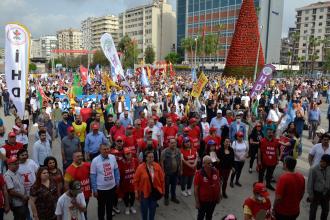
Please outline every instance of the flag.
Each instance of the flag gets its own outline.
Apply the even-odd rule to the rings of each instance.
[[[104,74],[103,77],[103,82],[105,83],[106,87],[106,91],[109,93],[111,89],[111,87],[114,87],[120,89],[121,87],[115,83],[115,82],[111,80],[109,76],[106,74]]]
[[[192,97],[198,98],[200,95],[203,89],[208,81],[208,80],[204,73],[202,71],[201,73],[197,82],[197,83],[194,84],[191,94]]]
[[[252,114],[256,116],[257,118],[258,116],[258,111],[259,101],[260,100],[256,99],[253,104],[252,107],[251,111],[252,109]]]
[[[82,65],[80,65],[80,70],[79,68],[81,79],[81,81],[84,86],[87,84],[88,76],[88,69],[86,68]]]
[[[196,69],[194,68],[192,68],[192,73],[191,71],[192,77],[192,81],[195,82],[197,81]]]
[[[144,68],[142,68],[141,81],[142,86],[147,87],[151,86],[150,85],[148,78],[146,74],[146,72]]]
[[[176,73],[175,72],[173,68],[173,65],[170,61],[170,76],[173,77],[174,77]]]
[[[38,88],[37,94],[39,102],[39,104],[40,108],[45,107],[46,107],[49,100],[50,100],[46,95],[44,92],[43,88],[39,85]]]
[[[95,80],[100,82],[101,80],[101,72],[99,64],[97,64],[95,68]]]
[[[151,77],[151,70],[149,66],[145,67],[147,68],[148,79],[152,78]]]
[[[133,74],[132,75],[133,70],[131,69],[127,69],[126,72],[126,76],[130,78],[132,78]]]
[[[111,64],[111,77],[114,82],[117,82],[118,80],[116,72],[115,74],[115,69]]]
[[[28,79],[29,64],[30,46],[30,34],[26,27],[19,24],[14,24],[12,23],[5,26],[5,82],[6,82],[10,98],[10,99],[15,106],[17,110],[17,115],[23,120],[25,110],[26,94]]]

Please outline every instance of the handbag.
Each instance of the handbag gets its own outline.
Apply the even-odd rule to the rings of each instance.
[[[146,170],[149,177],[150,184],[151,186],[151,190],[150,197],[155,200],[157,201],[161,199],[163,196],[163,194],[161,193],[154,187],[151,176],[147,167],[146,165]]]

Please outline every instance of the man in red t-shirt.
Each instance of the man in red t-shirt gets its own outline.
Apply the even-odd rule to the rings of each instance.
[[[114,142],[116,140],[117,136],[125,136],[125,128],[121,123],[119,119],[117,119],[115,123],[115,127],[114,125],[110,130],[110,136],[112,141]]]
[[[133,135],[133,126],[129,125],[128,125],[126,129],[126,137],[124,141],[124,147],[128,149],[129,149],[135,159],[137,156],[137,141],[135,137]]]
[[[178,128],[177,126],[172,124],[172,118],[168,117],[166,120],[166,125],[161,129],[163,129],[164,139],[164,145],[163,143],[164,148],[167,148],[169,143],[169,140],[173,138],[177,139]]]
[[[198,210],[198,214],[197,219],[200,220],[204,219],[205,216],[207,220],[208,219],[212,219],[212,217],[216,204],[220,202],[221,196],[220,182],[219,173],[217,169],[212,167],[212,162],[211,157],[207,155],[203,157],[203,168],[197,171],[194,180],[194,192],[196,207]]]
[[[271,180],[273,176],[273,173],[275,169],[278,162],[280,145],[278,141],[274,136],[274,132],[272,128],[268,128],[267,131],[267,135],[266,137],[261,139],[260,144],[258,155],[259,176],[259,182],[263,184],[264,175],[266,170],[266,187],[269,189],[274,191],[275,189],[271,184]]]
[[[221,141],[221,137],[216,134],[216,130],[218,130],[214,127],[211,127],[209,130],[209,135],[205,137],[203,141],[205,145],[207,144],[209,140],[213,140],[216,144],[216,148],[219,149],[220,147]]]
[[[198,152],[200,148],[200,143],[201,133],[200,128],[201,127],[197,126],[197,119],[195,118],[191,118],[189,121],[189,125],[190,131],[188,132],[188,136],[189,136],[192,142],[192,147],[196,148]]]
[[[18,142],[16,142],[16,133],[14,132],[10,132],[8,135],[8,140],[6,144],[2,147],[6,150],[6,157],[9,158],[13,156],[17,157],[16,156],[17,152],[21,149],[23,149],[23,144]]]
[[[85,198],[86,204],[86,211],[87,209],[87,206],[90,198],[92,194],[91,188],[90,177],[90,168],[91,164],[88,162],[83,162],[83,156],[82,152],[76,150],[73,154],[73,162],[66,170],[64,177],[65,185],[65,190],[69,189],[69,186],[70,182],[75,181],[80,181],[81,187]],[[84,212],[86,218],[87,215],[87,211],[85,213]]]
[[[88,108],[88,102],[85,102],[83,108],[80,109],[80,114],[82,118],[83,123],[84,122],[87,122],[87,118],[88,120],[92,115],[92,108]]]
[[[297,219],[300,213],[300,203],[303,197],[305,190],[305,180],[302,174],[294,171],[296,166],[297,160],[290,156],[287,156],[284,161],[284,169],[288,172],[286,172],[279,177],[276,187],[275,197],[274,204],[274,211],[276,219],[283,220],[293,220]]]
[[[171,112],[168,114],[168,118],[169,117],[172,119],[172,123],[176,124],[177,122],[180,118],[176,113],[176,107],[174,104],[171,108]]]

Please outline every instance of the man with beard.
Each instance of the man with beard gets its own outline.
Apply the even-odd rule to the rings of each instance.
[[[97,124],[99,127],[99,131],[104,133],[105,137],[107,134],[107,130],[106,132],[105,126],[103,122],[101,122],[101,115],[100,113],[96,113],[95,116],[95,117],[94,121],[91,122],[90,127],[90,128],[95,124]]]
[[[72,125],[71,121],[68,120],[68,112],[63,112],[62,115],[63,120],[60,122],[58,128],[59,126],[59,132],[61,140],[67,135],[67,131],[68,127],[70,127]]]

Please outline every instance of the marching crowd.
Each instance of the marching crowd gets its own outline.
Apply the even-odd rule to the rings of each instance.
[[[87,207],[91,198],[96,197],[98,220],[111,219],[122,212],[126,215],[136,214],[136,200],[139,204],[142,220],[153,220],[162,197],[165,205],[180,203],[178,193],[182,198],[194,196],[198,220],[211,219],[216,205],[228,198],[227,187],[243,187],[239,179],[246,162],[249,173],[258,172],[250,197],[241,203],[244,220],[263,219],[296,220],[300,213],[300,204],[307,187],[308,199],[310,203],[310,220],[316,219],[318,205],[322,209],[321,220],[328,219],[330,192],[330,134],[321,128],[321,112],[318,106],[330,99],[330,88],[326,79],[295,78],[272,80],[257,97],[250,97],[249,92],[253,85],[251,80],[208,75],[208,82],[198,98],[191,97],[192,84],[190,75],[179,74],[173,77],[154,77],[149,88],[143,88],[136,77],[127,79],[135,94],[130,94],[120,87],[107,91],[101,82],[93,81],[88,87],[84,86],[84,95],[99,94],[101,99],[79,100],[75,97],[69,98],[69,106],[64,108],[64,102],[59,95],[68,94],[71,82],[69,76],[55,76],[44,79],[30,79],[26,110],[23,118],[16,117],[13,127],[7,126],[4,119],[0,120],[0,162],[1,166],[0,185],[0,220],[11,210],[15,220],[33,219],[38,220],[87,220]],[[306,184],[303,175],[295,171],[297,160],[303,151],[302,134],[306,128],[314,145],[309,153],[310,172]],[[1,104],[4,109],[4,116],[16,115],[12,107],[7,90],[3,82]],[[241,217],[240,213],[223,213],[223,220],[234,220]],[[274,179],[274,171],[282,163],[284,171],[278,179]],[[60,148],[62,162],[58,161],[52,153],[52,148]],[[38,97],[40,88],[44,91],[48,101],[40,103]],[[275,191],[275,200],[270,202],[269,191]],[[120,210],[118,204],[123,200],[126,210]],[[37,126],[36,132],[30,133],[33,125]],[[330,106],[328,116],[330,127]]]

